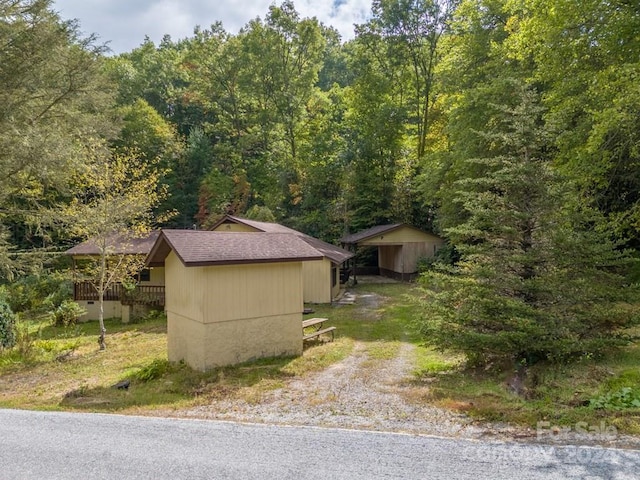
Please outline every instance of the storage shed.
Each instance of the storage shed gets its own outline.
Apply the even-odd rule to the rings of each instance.
[[[148,266],[164,266],[166,291],[165,307],[168,321],[168,355],[170,361],[184,361],[195,369],[203,370],[264,357],[302,354],[302,318],[303,306],[302,283],[302,262],[321,260],[323,255],[293,234],[285,233],[228,233],[188,230],[162,230],[147,259]]]
[[[406,224],[399,223],[395,224],[376,226],[342,238],[341,243],[355,252],[359,247],[374,246],[378,248],[378,262],[379,274],[385,276],[405,281],[411,281],[417,276],[418,266],[418,260],[422,257],[433,257],[437,251],[444,243],[444,239],[434,234],[427,232]]]
[[[276,223],[256,221],[230,215],[226,215],[211,227],[213,231],[224,232],[249,232],[282,233],[293,234],[320,252],[323,256],[320,260],[303,263],[303,297],[305,303],[329,303],[340,294],[340,271],[344,263],[354,255],[349,251],[298,231]]]

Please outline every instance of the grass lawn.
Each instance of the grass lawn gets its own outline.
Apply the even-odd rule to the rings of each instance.
[[[351,354],[356,344],[370,356],[372,369],[377,361],[395,358],[404,343],[414,344],[415,370],[411,381],[422,394],[408,397],[406,401],[427,403],[464,412],[481,420],[502,421],[534,427],[541,420],[560,426],[571,426],[581,421],[595,426],[603,421],[624,433],[640,434],[640,408],[631,405],[635,394],[640,396],[640,345],[635,345],[601,359],[585,359],[577,364],[558,366],[540,366],[530,369],[526,381],[526,394],[524,398],[510,391],[506,383],[513,372],[501,373],[466,369],[462,358],[425,347],[414,329],[414,307],[407,297],[413,287],[405,284],[372,284],[356,286],[356,291],[364,295],[356,305],[314,306],[314,316],[330,318],[329,325],[337,326],[335,342],[309,343],[301,357],[270,359],[217,369],[204,373],[194,371],[182,364],[171,364],[167,361],[166,321],[161,318],[128,325],[113,320],[107,321],[107,351],[99,352],[97,344],[98,326],[96,321],[67,328],[56,328],[39,323],[30,324],[31,350],[20,354],[17,349],[0,353],[0,407],[65,410],[114,411],[125,413],[142,413],[156,409],[179,409],[206,403],[214,398],[239,399],[258,403],[263,393],[283,386],[288,379],[305,376],[342,360]],[[127,378],[131,383],[129,390],[117,390],[111,386]],[[595,408],[588,403],[597,398],[604,408]]]

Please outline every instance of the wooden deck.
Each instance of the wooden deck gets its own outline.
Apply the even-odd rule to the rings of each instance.
[[[164,306],[165,300],[165,287],[152,285],[138,285],[131,293],[127,292],[121,284],[113,284],[105,293],[103,297],[104,301],[119,301],[124,304],[130,305],[139,304],[157,306]],[[79,282],[74,284],[74,301],[98,301],[99,297],[95,287],[89,282]]]

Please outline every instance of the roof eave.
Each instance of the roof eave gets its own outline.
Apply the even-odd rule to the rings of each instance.
[[[241,259],[233,260],[211,261],[204,261],[182,262],[186,267],[217,266],[229,265],[248,264],[279,263],[297,262],[321,260],[325,257],[319,256],[315,256],[313,257],[297,257],[273,259]]]
[[[394,231],[403,227],[416,228],[404,223],[399,223],[401,224],[390,225],[388,229],[386,229],[371,233],[371,234],[364,237],[358,238],[355,240],[349,240],[349,238],[358,235],[357,233],[340,239],[341,243],[349,245],[353,245],[363,241],[365,241],[380,235],[389,233]]]
[[[167,257],[172,250],[183,264],[187,264],[177,250],[162,230],[159,235],[146,258],[145,263],[146,266],[164,266]],[[166,245],[169,249],[160,250]]]

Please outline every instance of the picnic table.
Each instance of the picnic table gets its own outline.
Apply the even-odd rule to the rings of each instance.
[[[334,341],[334,331],[337,330],[335,326],[324,327],[324,323],[329,320],[326,318],[310,318],[302,321],[303,333],[303,341],[312,339],[318,337],[323,334],[327,333],[331,333],[331,340]],[[312,329],[311,333],[304,334],[304,329]]]

